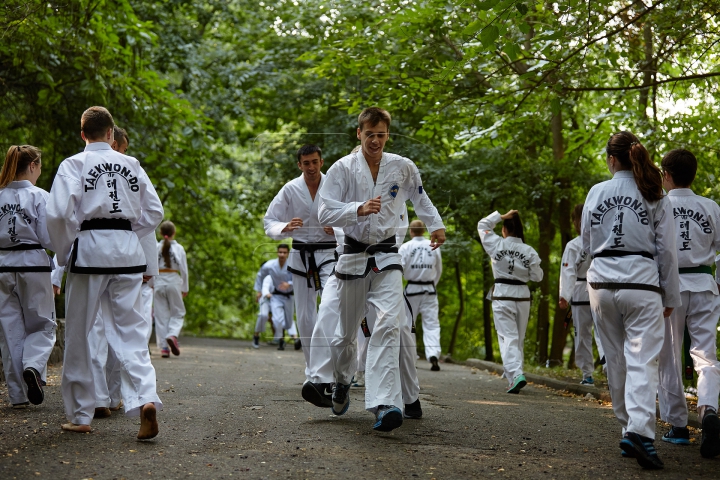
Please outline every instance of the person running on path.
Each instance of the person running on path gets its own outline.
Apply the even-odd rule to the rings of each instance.
[[[186,311],[183,300],[188,295],[189,287],[187,260],[185,249],[174,239],[176,232],[175,225],[170,221],[165,221],[160,226],[160,233],[163,238],[157,245],[157,256],[159,267],[159,273],[154,282],[154,299],[156,334],[157,345],[161,352],[161,357],[168,358],[171,351],[174,356],[180,355],[180,350],[178,338],[184,323],[184,318]]]
[[[259,347],[260,334],[265,333],[266,325],[270,318],[270,300],[274,286],[272,281],[272,277],[269,275],[264,278],[262,283],[261,290],[256,298],[259,305],[259,309],[253,339],[253,348],[258,349]]]
[[[293,296],[293,275],[288,270],[288,265],[289,245],[280,243],[277,247],[277,258],[264,263],[257,274],[254,286],[255,291],[262,291],[262,280],[268,275],[272,277],[272,281],[274,286],[270,300],[270,309],[275,330],[274,338],[278,341],[278,350],[284,350],[285,346],[284,335],[286,330],[290,330],[293,326],[294,305],[291,297]]]
[[[669,317],[674,308],[681,306],[675,229],[671,202],[663,196],[661,172],[651,159],[647,150],[632,133],[624,131],[612,135],[606,145],[606,164],[614,178],[593,186],[584,203],[582,226],[583,249],[593,257],[587,276],[591,308],[596,319],[607,362],[607,374],[613,409],[624,434],[619,446],[626,455],[635,458],[643,468],[654,469],[664,468],[654,446],[656,419],[656,399],[658,383],[658,361],[664,338],[664,317]]]
[[[537,252],[524,242],[523,226],[517,210],[511,210],[502,216],[497,211],[479,221],[477,228],[484,249],[491,259],[494,282],[491,294],[493,317],[504,369],[504,376],[509,382],[507,393],[517,394],[527,383],[523,370],[524,358],[524,340],[530,312],[530,291],[527,285],[528,281],[540,281],[544,277]],[[493,230],[502,220],[502,237],[498,236]]]
[[[720,420],[717,414],[720,391],[720,364],[717,358],[717,327],[720,316],[720,299],[717,282],[712,273],[712,262],[720,263],[720,257],[716,257],[720,244],[720,208],[715,201],[695,194],[691,188],[697,169],[697,159],[690,151],[682,149],[669,151],[662,159],[663,183],[672,209],[676,230],[676,239],[680,284],[681,306],[675,308],[665,323],[665,338],[659,357],[659,386],[658,393],[661,419],[672,426],[663,436],[662,441],[683,445],[690,445],[690,434],[687,428],[688,411],[682,378],[682,345],[686,326],[690,336],[689,348],[698,377],[697,386],[697,408],[702,426],[700,452],[703,457],[710,458],[720,455]],[[720,274],[720,269],[716,269],[716,275]]]

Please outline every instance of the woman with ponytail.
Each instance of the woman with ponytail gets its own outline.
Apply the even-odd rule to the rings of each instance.
[[[51,277],[51,261],[44,249],[52,249],[46,222],[46,206],[49,192],[35,186],[41,172],[41,154],[37,148],[28,145],[10,146],[0,173],[0,329],[0,347],[10,401],[14,408],[26,408],[29,403],[36,405],[41,404],[44,398],[43,386],[46,364],[55,342],[56,322]]]
[[[680,306],[679,279],[673,213],[670,202],[663,196],[661,171],[651,160],[647,150],[632,133],[624,131],[611,136],[606,147],[608,169],[613,175],[612,179],[594,186],[589,192],[583,208],[582,225],[583,249],[593,257],[587,275],[590,305],[597,324],[607,363],[608,384],[615,414],[622,426],[623,438],[619,443],[624,455],[635,458],[643,468],[652,469],[664,468],[654,446],[656,419],[656,396],[658,384],[658,359],[664,336],[664,317],[669,317],[674,307]]]
[[[478,229],[483,247],[491,259],[495,284],[491,293],[493,315],[504,368],[504,375],[510,383],[507,393],[517,394],[527,383],[523,372],[524,354],[523,348],[530,310],[530,291],[527,285],[527,281],[540,281],[543,277],[539,255],[532,247],[524,243],[523,227],[517,210],[512,210],[502,216],[497,211],[478,222]],[[502,238],[493,232],[494,228],[502,220]]]
[[[174,238],[176,231],[174,224],[168,220],[159,225],[162,239],[158,244],[158,252],[159,274],[155,279],[154,296],[154,307],[157,345],[163,358],[169,357],[170,351],[176,356],[180,354],[178,338],[184,322],[185,310],[183,299],[188,294],[188,272],[186,254],[185,250]]]

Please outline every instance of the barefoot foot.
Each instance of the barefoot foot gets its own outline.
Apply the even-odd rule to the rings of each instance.
[[[87,433],[92,431],[90,425],[79,425],[71,423],[67,423],[62,425],[61,429],[68,431],[72,431],[80,433]]]
[[[156,416],[156,409],[154,403],[146,403],[141,410],[141,425],[137,437],[140,440],[144,440],[154,438],[159,432]]]

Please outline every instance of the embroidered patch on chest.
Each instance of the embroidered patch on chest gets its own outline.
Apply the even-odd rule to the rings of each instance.
[[[392,198],[396,198],[397,195],[399,191],[399,185],[395,183],[390,187],[389,193]]]

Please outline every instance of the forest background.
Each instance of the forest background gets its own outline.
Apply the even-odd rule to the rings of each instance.
[[[154,183],[188,253],[191,290],[187,299],[186,331],[192,334],[249,338],[256,318],[253,281],[261,262],[274,256],[275,246],[262,232],[262,215],[282,184],[298,175],[294,153],[303,142],[322,146],[327,167],[355,147],[356,116],[362,108],[378,104],[393,114],[392,136],[385,150],[411,157],[420,167],[425,187],[447,223],[448,243],[442,248],[445,270],[439,289],[443,349],[457,357],[498,358],[489,302],[484,299],[493,281],[488,258],[479,243],[476,221],[495,210],[520,209],[528,241],[540,254],[546,278],[531,286],[534,301],[525,348],[528,362],[559,364],[571,339],[563,323],[565,312],[557,308],[560,259],[565,245],[574,235],[569,213],[593,184],[608,178],[603,147],[611,133],[625,129],[636,132],[658,163],[665,151],[681,147],[691,149],[701,161],[695,192],[720,200],[718,70],[720,1],[642,1],[574,0],[558,2],[497,0],[472,1],[172,0],[5,0],[0,8],[0,149],[27,142],[43,149],[43,173],[38,186],[49,189],[60,161],[84,148],[78,132],[81,112],[90,105],[105,105],[130,135],[129,153],[141,161]]]

